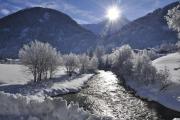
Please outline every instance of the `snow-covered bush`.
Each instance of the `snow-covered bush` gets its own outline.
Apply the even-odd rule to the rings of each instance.
[[[162,90],[170,84],[171,84],[169,78],[170,80],[170,75],[169,71],[165,66],[164,70],[160,70],[158,73],[157,71],[156,80],[160,86],[161,90]]]
[[[133,56],[133,52],[130,46],[129,45],[125,45],[117,49],[110,55],[112,58],[112,68],[113,72],[114,72],[119,76],[123,78],[130,76],[132,72],[132,66],[133,66],[131,58],[132,60]]]
[[[71,53],[67,55],[64,55],[63,58],[63,62],[66,69],[66,71],[69,75],[70,76],[78,70],[79,70],[80,64],[78,56],[75,54]]]
[[[142,51],[143,53],[141,54],[145,54],[152,60],[153,60],[159,57],[159,56],[154,49],[150,49],[148,50],[146,49]]]
[[[169,53],[177,51],[177,46],[175,44],[171,43],[164,43],[160,45],[159,50],[160,53]]]
[[[152,66],[150,58],[145,54],[139,55],[140,54],[136,55],[135,56],[134,60],[133,75],[134,73],[133,78],[136,80],[140,83],[142,83],[146,85],[147,85],[151,84],[155,82],[156,75],[156,71],[155,67]]]
[[[48,98],[43,98],[36,96],[30,96],[26,97],[21,95],[18,95],[6,94],[2,92],[0,92],[0,112],[1,120],[86,120],[91,118],[91,114],[85,111],[76,104],[72,103],[71,102],[68,106],[67,103],[67,102],[61,98],[51,99],[53,98],[46,97]]]
[[[136,80],[141,84],[148,85],[157,84],[162,88],[167,87],[165,86],[169,85],[169,73],[167,68],[163,69],[165,70],[157,71],[157,70],[152,64],[151,60],[150,60],[149,56],[146,55],[148,54],[137,54],[139,55],[135,55],[134,60],[133,74],[132,78]]]
[[[19,57],[22,64],[28,67],[28,71],[32,73],[34,77],[34,82],[47,78],[48,72],[50,75],[51,78],[54,72],[57,68],[59,64],[59,57],[60,57],[56,49],[51,46],[51,45],[47,43],[43,43],[38,41],[34,41],[27,45],[24,45],[22,49],[19,52]]]

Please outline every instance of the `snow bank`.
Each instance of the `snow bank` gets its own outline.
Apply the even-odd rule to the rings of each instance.
[[[81,75],[77,77],[77,76],[74,78],[70,78],[70,79],[68,78],[64,80],[61,80],[64,82],[59,82],[54,84],[49,88],[44,89],[44,93],[48,94],[52,96],[55,96],[59,94],[64,94],[74,92],[78,92],[84,85],[93,75],[94,74],[85,74]]]
[[[180,54],[178,53],[174,53],[163,57],[161,57],[153,61],[153,65],[159,70],[163,70],[165,67],[166,66],[169,70],[172,84],[168,86],[168,87],[161,91],[158,89],[160,89],[158,85],[152,85],[146,86],[141,85],[135,81],[127,81],[127,84],[137,92],[136,94],[151,101],[151,100],[156,101],[165,106],[169,108],[180,112],[180,69],[176,70],[173,68],[177,68],[180,67]]]
[[[46,95],[51,96],[56,96],[61,94],[65,94],[73,92],[78,92],[84,85],[93,75],[94,74],[85,74],[78,76],[70,77],[66,75],[61,77],[50,80],[42,81],[37,83],[21,84],[6,84],[0,85],[0,91],[3,91],[7,93],[17,94],[28,95],[35,95],[42,96]]]
[[[53,99],[51,97],[47,97],[47,95],[50,96],[69,93],[70,92],[76,92],[80,90],[84,85],[94,74],[86,74],[75,76],[70,77],[66,75],[64,68],[60,67],[55,75],[55,78],[50,80],[42,81],[35,84],[31,82],[33,77],[25,73],[24,71],[26,68],[20,65],[10,64],[0,64],[0,120],[16,120],[14,119],[21,120],[91,120],[98,119],[98,117],[90,114],[82,109],[76,104],[72,103],[68,105],[66,101],[61,98],[57,98]]]
[[[67,102],[61,98],[54,99],[48,98],[50,97],[45,98],[41,98],[33,96],[26,97],[21,95],[14,95],[1,92],[0,93],[0,116],[1,120],[11,120],[15,119],[24,120],[85,120],[89,119],[90,120],[92,117],[89,113],[85,111],[76,104],[72,103],[68,105],[67,106]]]
[[[21,66],[23,65],[18,65],[12,64],[14,65],[6,64],[0,64],[0,91],[3,91],[7,93],[19,94],[26,95],[34,95],[45,96],[43,95],[55,96],[61,94],[65,94],[71,92],[76,92],[80,90],[84,85],[93,75],[94,74],[85,74],[77,76],[73,76],[71,77],[67,76],[63,67],[59,67],[56,74],[55,73],[55,78],[50,80],[44,80],[40,82],[36,83],[30,82],[33,78],[32,76],[27,74],[24,70],[26,70],[26,67]]]

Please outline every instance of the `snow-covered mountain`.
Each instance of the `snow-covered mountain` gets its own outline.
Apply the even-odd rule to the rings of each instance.
[[[123,44],[129,44],[134,48],[142,48],[153,47],[159,45],[163,43],[173,43],[177,41],[178,40],[177,35],[176,33],[171,30],[170,30],[164,17],[167,13],[169,9],[171,9],[179,4],[180,4],[179,2],[175,2],[173,3],[168,5],[163,8],[160,8],[142,17],[131,22],[123,27],[119,32],[112,35],[113,36],[108,37],[104,40],[104,44],[106,47],[111,49],[112,48],[120,46]]]
[[[126,17],[120,17],[117,21],[111,22],[107,19],[104,20],[98,23],[92,24],[83,24],[82,26],[88,30],[89,30],[91,31],[97,35],[103,36],[107,36],[112,34],[118,32],[122,27],[130,22]]]
[[[83,28],[67,15],[58,11],[51,9],[47,8],[35,7],[33,8],[29,8],[21,10],[13,14],[7,16],[0,19],[0,56],[3,57],[16,57],[18,54],[19,49],[23,46],[23,44],[29,43],[30,41],[37,40],[45,42],[49,42],[51,44],[63,53],[67,53],[72,52],[79,53],[87,51],[87,50],[96,45],[97,41],[97,36],[95,35],[91,32]]]

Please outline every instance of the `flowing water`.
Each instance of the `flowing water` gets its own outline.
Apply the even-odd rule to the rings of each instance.
[[[111,72],[100,71],[100,74],[95,75],[87,84],[87,86],[78,93],[61,96],[69,102],[72,101],[79,103],[80,106],[94,114],[101,116],[107,116],[112,119],[115,120],[171,120],[174,116],[170,115],[172,116],[166,115],[172,112],[176,116],[180,114],[168,109],[167,110],[160,105],[156,104],[158,103],[148,102],[144,101],[134,96],[131,92],[124,89],[124,87],[118,84],[118,80],[115,75]],[[169,113],[164,113],[167,112]]]

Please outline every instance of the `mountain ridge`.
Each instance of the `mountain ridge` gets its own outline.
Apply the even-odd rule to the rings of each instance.
[[[130,22],[126,17],[123,16],[121,17],[115,21],[111,21],[107,19],[107,18],[101,21],[101,22],[89,24],[82,24],[81,26],[88,30],[92,31],[94,34],[101,36],[104,36],[102,35],[106,36],[110,35],[120,30],[122,27]]]
[[[21,10],[17,12],[4,17],[0,19],[0,43],[1,41],[0,50],[0,56],[6,57],[10,57],[12,56],[17,57],[18,52],[19,50],[23,45],[35,40],[38,40],[44,42],[48,42],[54,47],[55,47],[63,53],[71,53],[69,52],[80,53],[85,52],[89,49],[92,49],[92,47],[96,46],[97,41],[98,37],[91,32],[87,30],[82,27],[75,21],[72,18],[65,14],[59,11],[53,9],[47,8],[38,7],[34,7],[32,8],[28,8]]]
[[[169,9],[171,9],[179,4],[179,2],[175,2],[168,5],[163,8],[156,9],[156,10],[131,22],[126,25],[122,27],[120,31],[116,33],[111,36],[106,37],[104,41],[103,42],[105,46],[109,49],[111,49],[120,46],[124,44],[129,44],[134,48],[143,49],[149,47],[154,47],[164,43],[174,43],[178,40],[176,32],[170,30],[164,17],[167,13]]]

